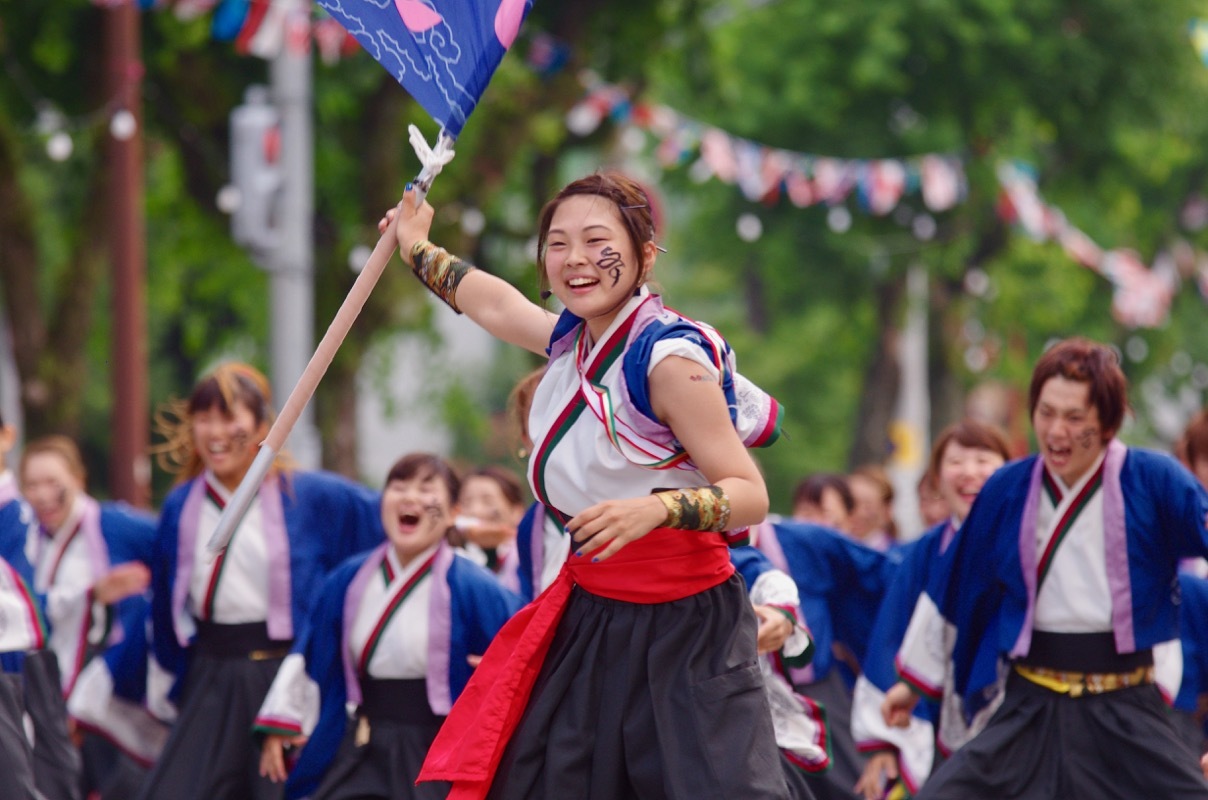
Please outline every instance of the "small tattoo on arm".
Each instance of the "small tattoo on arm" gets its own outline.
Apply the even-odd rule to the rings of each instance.
[[[695,374],[688,377],[692,382],[711,382],[713,379],[706,375]]]
[[[619,281],[620,276],[624,266],[623,260],[620,254],[608,246],[601,251],[601,258],[595,265],[613,277],[612,286],[616,286]]]

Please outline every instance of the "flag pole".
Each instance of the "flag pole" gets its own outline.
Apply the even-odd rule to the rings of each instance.
[[[218,524],[206,545],[211,555],[224,549],[244,516],[299,418],[385,269],[397,247],[397,233],[398,215],[394,215],[340,307],[269,431],[255,459],[221,514]],[[452,158],[454,139],[442,130],[435,148],[428,148],[415,126],[411,126],[411,142],[423,166],[413,183],[417,189],[416,204],[422,203],[435,177]]]

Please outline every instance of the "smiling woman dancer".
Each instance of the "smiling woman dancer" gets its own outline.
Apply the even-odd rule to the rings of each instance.
[[[594,174],[569,184],[542,210],[537,248],[542,287],[567,307],[560,317],[534,304],[507,283],[471,266],[426,241],[434,210],[408,193],[381,225],[399,214],[398,237],[402,254],[428,288],[496,336],[551,359],[534,397],[529,423],[534,446],[528,473],[535,497],[561,517],[572,534],[572,554],[554,585],[503,628],[435,741],[420,778],[455,782],[450,797],[539,798],[783,798],[787,796],[756,656],[756,621],[741,580],[729,561],[724,532],[757,523],[768,513],[766,487],[732,421],[729,407],[758,393],[764,414],[746,444],[759,444],[775,434],[778,407],[734,373],[730,350],[713,329],[667,310],[646,286],[657,255],[649,198],[635,182],[618,174]],[[738,413],[739,428],[752,420]]]
[[[256,714],[295,635],[300,635],[322,579],[343,560],[383,541],[377,493],[330,473],[294,471],[279,463],[269,474],[222,554],[213,558],[205,548],[225,506],[250,467],[273,419],[268,382],[260,372],[243,363],[224,363],[202,378],[188,399],[177,403],[157,421],[168,440],[160,452],[182,481],[164,500],[152,566],[153,676],[158,684],[171,683],[168,698],[176,707],[160,705],[161,715],[179,711],[172,733],[142,791],[142,800],[262,800],[281,797],[281,787],[258,775],[260,753],[250,733]]]

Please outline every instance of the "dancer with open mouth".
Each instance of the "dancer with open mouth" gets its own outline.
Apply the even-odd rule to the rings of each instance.
[[[140,796],[146,800],[214,800],[281,797],[281,786],[258,775],[260,753],[251,735],[252,724],[278,669],[303,627],[321,581],[340,561],[383,542],[377,493],[334,474],[294,470],[283,457],[270,473],[227,547],[213,558],[205,547],[224,507],[252,463],[273,418],[267,379],[247,364],[224,363],[200,379],[188,399],[172,404],[157,417],[165,443],[158,448],[162,463],[182,479],[163,504],[152,569],[153,651],[151,703],[164,719],[174,719],[174,728]]]
[[[319,800],[434,800],[448,794],[448,784],[414,784],[424,757],[441,724],[496,632],[520,606],[520,598],[502,587],[491,572],[457,552],[447,541],[455,516],[459,479],[449,464],[433,454],[415,453],[402,457],[388,472],[381,500],[381,517],[388,541],[368,553],[351,558],[334,571],[321,588],[305,637],[287,658],[257,718],[257,731],[263,735],[261,773],[276,781],[286,780],[286,797]],[[302,746],[291,769],[286,765],[286,749]]]
[[[502,280],[474,268],[427,241],[434,210],[409,191],[381,224],[383,231],[397,214],[400,252],[427,287],[497,337],[549,358],[529,413],[531,487],[535,497],[567,527],[571,554],[550,588],[503,627],[436,739],[420,779],[453,781],[452,798],[661,798],[665,796],[787,798],[787,793],[757,659],[755,614],[728,556],[726,543],[768,514],[767,488],[746,447],[769,442],[778,434],[779,406],[736,372],[730,348],[714,329],[669,310],[647,286],[658,252],[650,198],[637,182],[616,173],[597,173],[568,184],[541,212],[537,242],[541,288],[566,308],[561,316],[548,311]],[[742,731],[742,747],[734,747],[733,731]]]

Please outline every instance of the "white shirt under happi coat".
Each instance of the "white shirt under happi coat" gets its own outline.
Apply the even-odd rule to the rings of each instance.
[[[240,624],[266,621],[268,616],[269,558],[260,499],[257,493],[225,550],[209,613],[204,604],[219,563],[218,558],[207,550],[210,535],[217,527],[223,509],[208,495],[211,491],[226,505],[233,495],[208,470],[204,476],[208,491],[200,506],[199,533],[194,544],[194,565],[190,578],[187,607],[195,617],[219,624]]]
[[[439,547],[438,543],[415,557],[404,567],[392,547],[386,547],[383,559],[373,578],[366,585],[350,629],[339,646],[348,648],[344,656],[353,664],[360,664],[374,631],[387,615],[392,599],[407,586],[421,569],[429,568],[429,574],[417,580],[380,633],[367,666],[369,676],[376,679],[426,679],[428,666],[430,604],[432,580],[430,562]],[[258,724],[309,735],[317,722],[320,708],[320,688],[307,674],[305,656],[295,652],[286,657],[269,691],[257,717]]]

